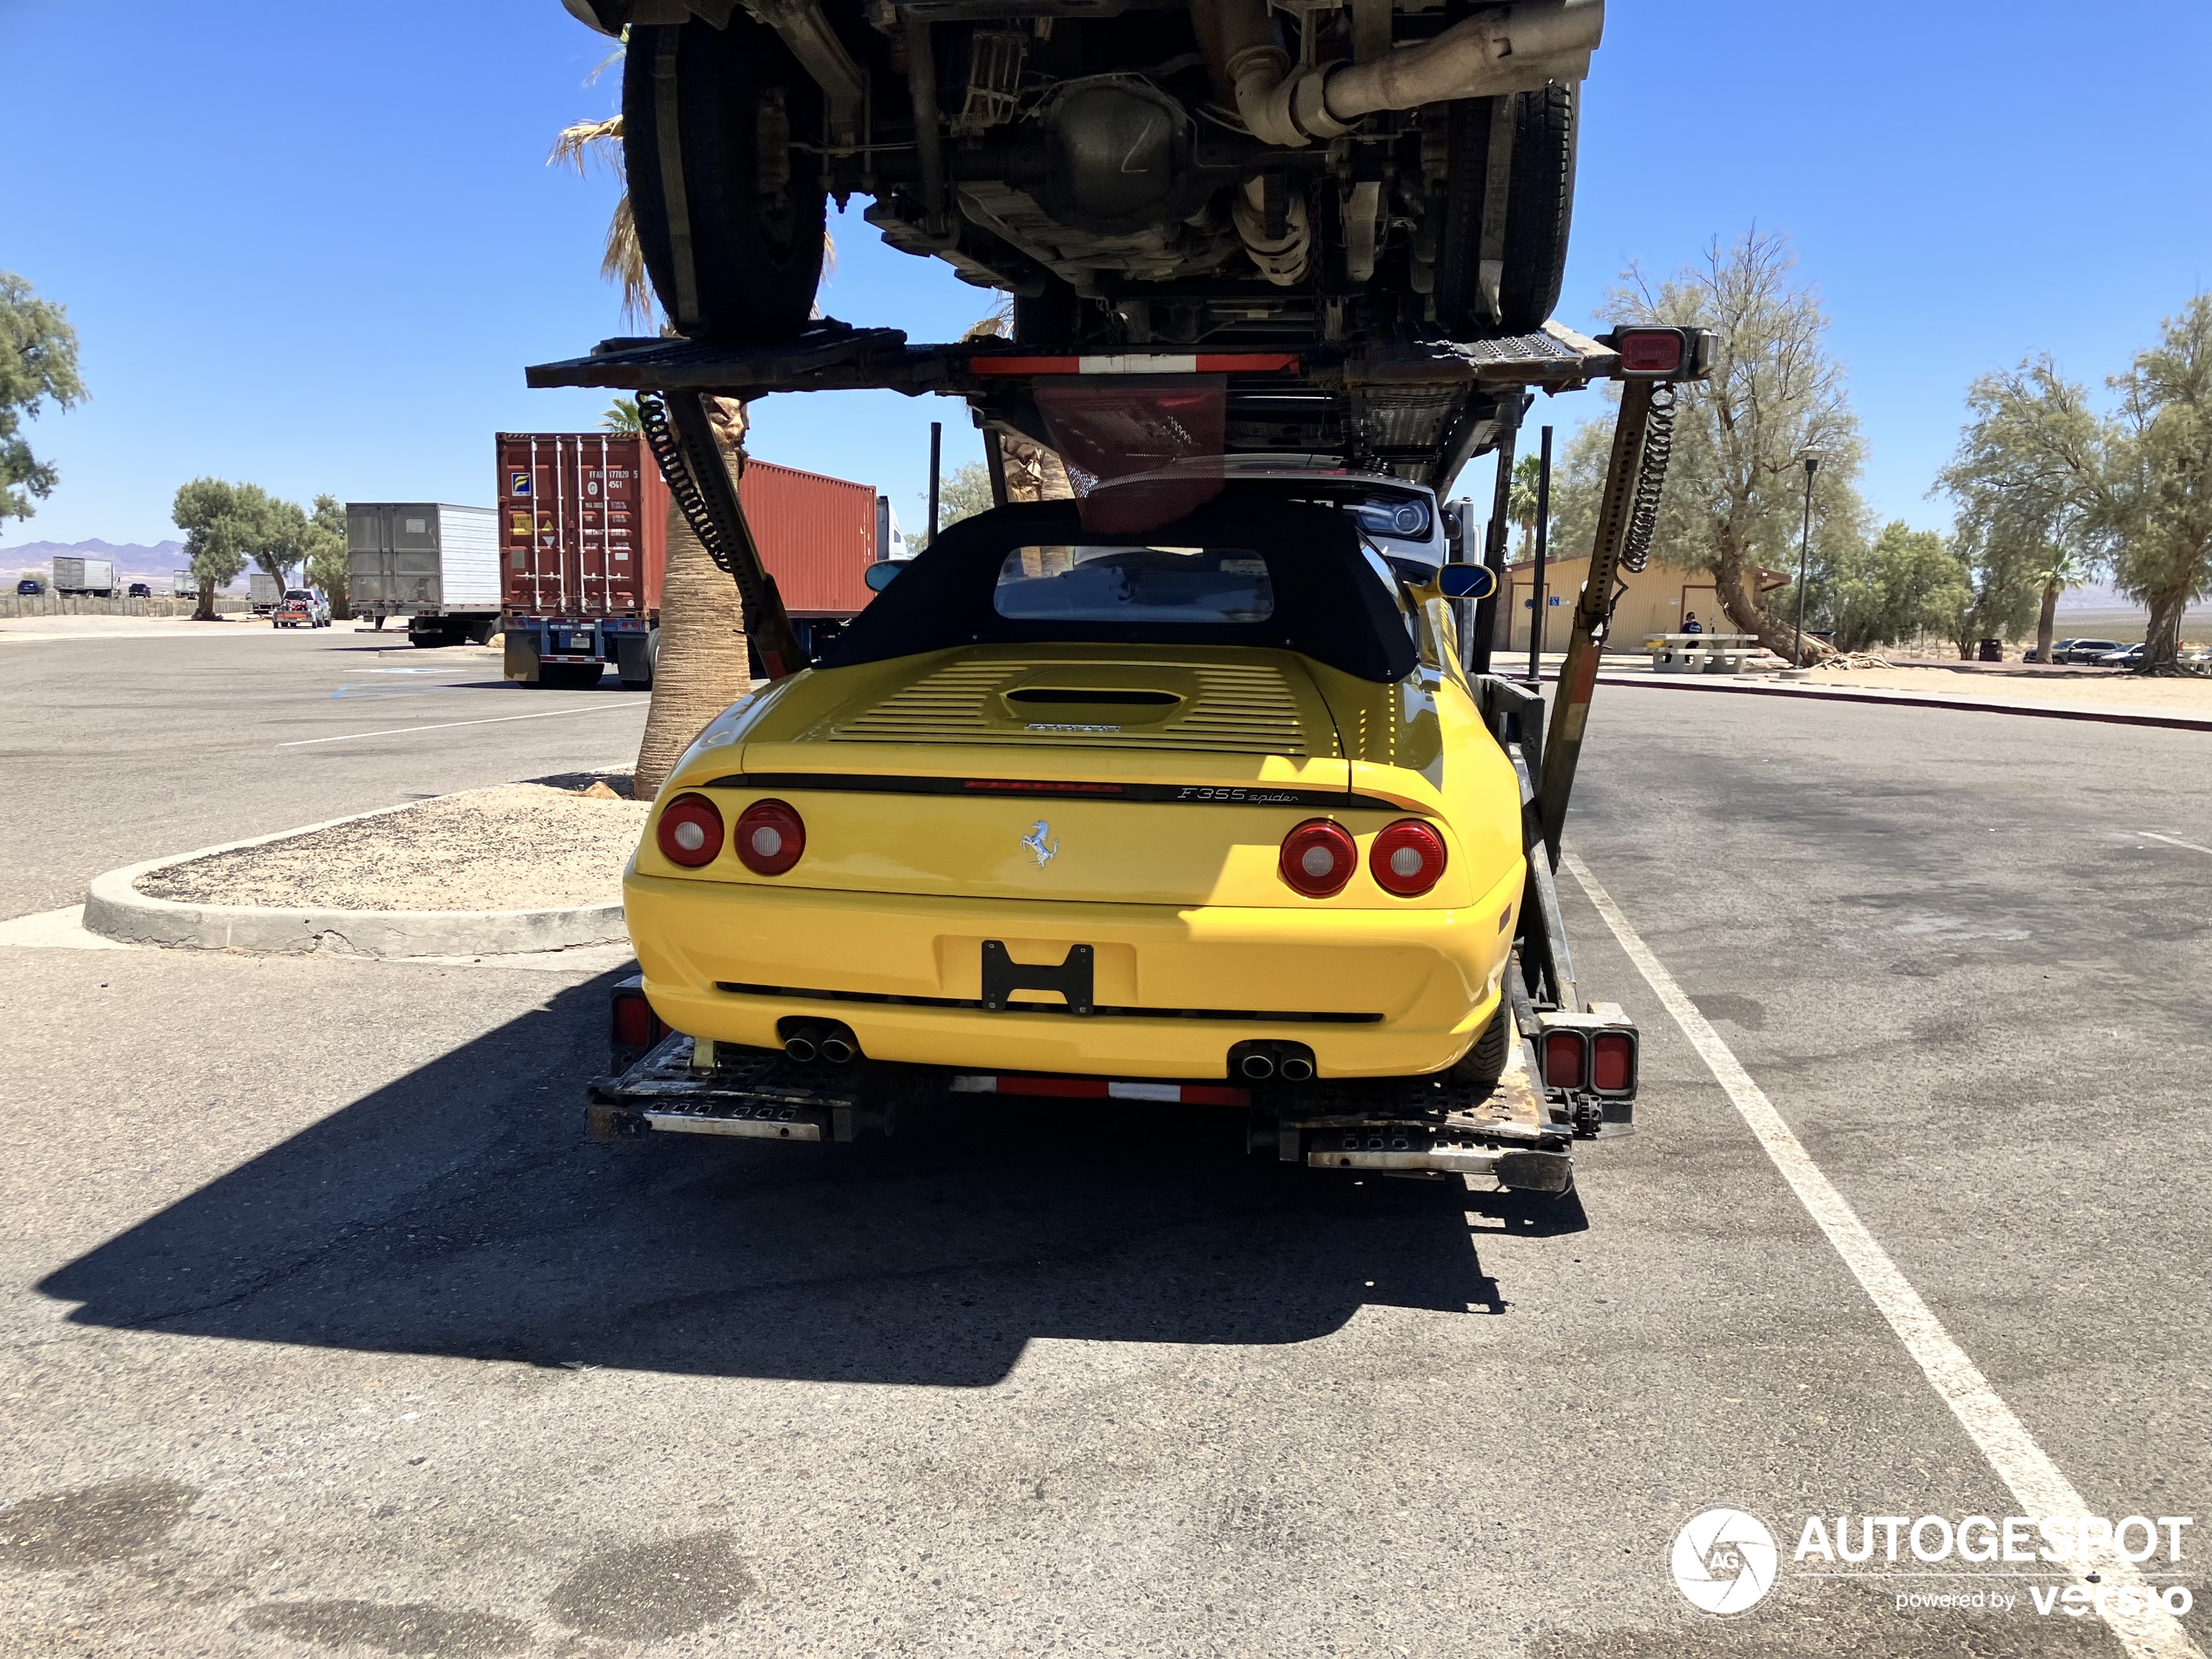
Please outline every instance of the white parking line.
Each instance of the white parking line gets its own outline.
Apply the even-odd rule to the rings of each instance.
[[[2196,851],[2202,853],[2212,854],[2212,848],[2152,832],[2136,832],[2147,839],[2156,840],[2189,850]]]
[[[280,747],[300,746],[428,731],[553,717],[564,714],[583,714],[604,711],[649,703],[649,697],[633,697],[590,707],[554,710],[508,717],[497,717],[336,735],[309,739],[290,740],[275,745]]]
[[[2094,1513],[1931,1310],[1809,1155],[1776,1109],[1578,857],[1569,851],[1561,860],[1729,1096],[1780,1173],[1979,1449],[2030,1516],[2074,1515]],[[2150,1598],[2148,1582],[2127,1557],[2107,1547],[2090,1560],[2068,1563],[2074,1576],[2091,1591],[2131,1588],[2140,1611],[2122,1614],[2109,1595],[2097,1599],[2098,1611],[2133,1659],[2205,1659],[2175,1617]]]

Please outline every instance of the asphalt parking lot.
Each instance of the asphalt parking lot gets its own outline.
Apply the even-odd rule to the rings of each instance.
[[[1587,993],[1626,1002],[1646,1034],[1639,1133],[1582,1149],[1578,1195],[1555,1209],[1444,1183],[1359,1182],[1245,1159],[1233,1121],[1157,1112],[1030,1122],[981,1111],[914,1125],[889,1146],[584,1145],[578,1087],[598,1061],[604,976],[502,968],[0,948],[10,1111],[0,1133],[0,1650],[11,1655],[1301,1653],[1532,1656],[2101,1654],[2123,1650],[2094,1615],[1897,1608],[1898,1581],[1819,1576],[1785,1559],[1799,1516],[2018,1514],[2019,1501],[1841,1257],[1581,887],[1563,891]],[[1603,687],[1568,844],[2041,1454],[2105,1516],[2212,1513],[2205,1126],[2212,779],[2200,733]],[[639,716],[611,712],[287,748],[283,742],[598,698],[442,684],[348,708],[354,639],[293,636],[263,657],[191,640],[131,663],[113,645],[0,646],[0,694],[39,717],[11,721],[3,915],[67,903],[98,868],[448,788],[626,761]],[[1791,1522],[1774,1592],[1735,1619],[1692,1608],[1668,1573],[1676,1528],[1716,1504]],[[2201,1604],[2181,1623],[2212,1648]]]
[[[0,761],[11,785],[8,856],[0,862],[0,919],[79,902],[92,875],[134,862],[467,787],[565,771],[627,766],[634,759],[647,696],[623,691],[610,673],[595,691],[554,691],[504,683],[500,652],[484,648],[411,649],[402,631],[276,630],[261,622],[68,629],[96,617],[0,629]]]

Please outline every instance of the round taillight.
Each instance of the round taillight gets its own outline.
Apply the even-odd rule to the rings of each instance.
[[[1291,829],[1281,845],[1278,869],[1285,883],[1305,896],[1324,899],[1339,893],[1348,882],[1358,864],[1358,851],[1352,837],[1341,825],[1328,819],[1310,819]]]
[[[805,849],[806,835],[803,821],[794,809],[780,800],[761,800],[748,807],[738,820],[733,838],[734,849],[745,867],[758,874],[772,876],[785,873],[799,861]]]
[[[1436,885],[1445,870],[1447,857],[1445,846],[1437,832],[1425,821],[1407,819],[1393,824],[1374,838],[1369,857],[1370,869],[1378,885],[1397,896],[1412,897],[1426,894]]]
[[[685,793],[676,798],[662,812],[656,832],[660,850],[671,861],[688,868],[708,865],[721,851],[725,833],[720,812],[710,799],[697,793]]]

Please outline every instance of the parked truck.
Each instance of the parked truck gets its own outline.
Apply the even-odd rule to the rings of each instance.
[[[573,688],[594,685],[611,664],[626,689],[650,688],[657,657],[669,502],[667,487],[643,438],[635,434],[597,433],[503,433],[496,435],[506,678],[522,684]],[[750,520],[804,644],[813,651],[824,646],[872,597],[862,576],[878,555],[878,498],[872,488],[756,460],[746,461],[739,489]]]
[[[53,560],[52,590],[59,595],[83,595],[105,598],[113,597],[118,587],[113,562],[108,559],[57,556]]]
[[[371,617],[380,630],[388,617],[405,617],[410,644],[427,648],[488,641],[500,624],[501,595],[496,516],[492,509],[432,502],[348,502],[348,597],[354,615]]]
[[[175,571],[172,575],[172,595],[177,598],[198,598],[199,592],[199,583],[197,573],[188,569]]]
[[[249,574],[249,606],[252,614],[258,617],[272,616],[281,597],[281,590],[275,577],[266,572],[255,571]]]

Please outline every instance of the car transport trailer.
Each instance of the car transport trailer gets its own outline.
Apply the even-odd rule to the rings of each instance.
[[[798,347],[735,347],[685,341],[610,342],[592,357],[532,370],[533,385],[606,385],[639,392],[645,431],[676,500],[740,590],[756,652],[778,682],[808,667],[716,453],[702,397],[868,386],[965,395],[980,426],[1071,449],[1069,395],[1088,395],[1126,432],[1142,397],[1200,388],[1214,396],[1224,464],[1300,455],[1318,482],[1359,477],[1443,489],[1472,454],[1499,451],[1501,487],[1528,387],[1569,389],[1608,378],[1623,385],[1593,552],[1555,705],[1548,711],[1534,686],[1489,672],[1490,606],[1505,558],[1502,501],[1474,568],[1470,523],[1442,515],[1450,540],[1442,567],[1387,560],[1413,601],[1454,603],[1463,685],[1517,785],[1526,873],[1497,1016],[1475,1041],[1498,1050],[1479,1087],[1464,1064],[1387,1077],[1334,1073],[1285,1021],[1339,1017],[1106,1007],[1090,947],[1074,946],[1058,963],[1017,962],[1005,941],[984,940],[980,995],[963,999],[726,983],[722,992],[794,999],[770,1042],[717,1041],[671,1028],[637,978],[616,988],[610,1014],[610,1073],[590,1088],[586,1126],[601,1141],[664,1132],[836,1142],[895,1130],[900,1106],[923,1097],[985,1094],[1032,1100],[1055,1112],[1114,1113],[1117,1102],[1153,1101],[1245,1114],[1249,1146],[1312,1168],[1493,1177],[1506,1188],[1555,1195],[1571,1188],[1573,1141],[1630,1130],[1640,1066],[1637,1031],[1617,1004],[1583,1000],[1552,877],[1619,570],[1642,568],[1656,517],[1676,383],[1703,377],[1710,337],[1697,330],[1635,327],[1592,341],[1551,324],[1537,334],[1460,344],[1292,353],[1141,354],[1061,360],[990,343],[910,347],[894,333],[829,327]],[[1035,1054],[1027,1031],[1109,1016],[1173,1014],[1221,1024],[1223,1070],[1183,1077],[874,1058],[855,1026],[898,1020],[922,1005],[1005,1021],[1008,1054]]]

